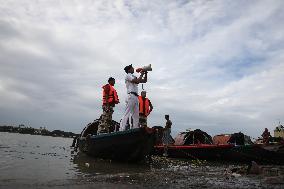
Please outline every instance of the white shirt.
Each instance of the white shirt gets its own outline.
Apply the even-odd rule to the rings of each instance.
[[[127,90],[127,93],[134,92],[138,94],[138,84],[132,83],[131,81],[135,78],[137,77],[133,74],[129,73],[128,73],[125,78],[125,82]]]

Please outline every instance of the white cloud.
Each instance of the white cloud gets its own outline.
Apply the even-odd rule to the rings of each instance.
[[[152,63],[154,71],[150,73],[148,82],[145,86],[155,109],[149,120],[152,125],[163,125],[163,114],[170,113],[176,130],[198,127],[207,131],[211,134],[240,131],[256,136],[266,127],[273,129],[278,120],[282,120],[284,103],[283,94],[283,53],[284,27],[282,21],[284,17],[282,1],[167,1],[63,1],[55,0],[46,2],[32,1],[0,1],[0,90],[1,94],[0,121],[4,123],[21,123],[24,119],[35,127],[44,124],[53,129],[64,129],[79,132],[86,123],[98,117],[100,113],[101,93],[101,86],[106,83],[109,76],[115,77],[121,102],[125,100],[125,92],[123,67],[132,63],[135,67]],[[119,120],[123,112],[124,102],[115,107],[114,119]]]

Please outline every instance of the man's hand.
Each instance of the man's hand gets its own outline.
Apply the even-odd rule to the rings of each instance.
[[[141,81],[141,83],[146,83],[147,81],[147,73],[149,72],[145,71],[143,72],[145,76],[144,77]]]
[[[146,71],[142,71],[139,77],[140,78],[135,78],[130,82],[137,84],[142,83],[146,83],[147,81],[147,72]],[[145,76],[143,79],[144,74]]]
[[[145,71],[142,71],[140,77],[143,77],[145,75]]]

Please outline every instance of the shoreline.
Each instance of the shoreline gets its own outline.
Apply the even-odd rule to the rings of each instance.
[[[40,127],[39,129],[30,127],[26,127],[23,125],[19,125],[18,127],[12,126],[3,125],[1,126],[0,127],[0,132],[16,133],[23,134],[37,135],[46,136],[59,137],[70,138],[74,138],[79,136],[79,134],[76,134],[72,132],[67,132],[59,130],[56,130],[50,131],[44,128]]]

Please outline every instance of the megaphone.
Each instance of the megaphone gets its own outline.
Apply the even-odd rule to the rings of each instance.
[[[152,71],[151,64],[148,65],[141,68],[137,68],[136,71],[136,72],[140,73],[139,72],[145,71],[144,72],[148,71]]]

